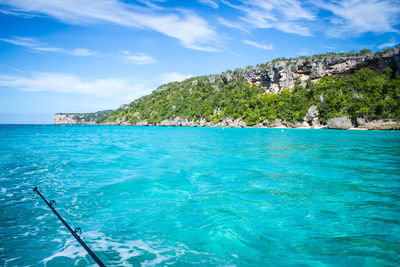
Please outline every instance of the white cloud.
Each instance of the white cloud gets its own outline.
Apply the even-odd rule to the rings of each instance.
[[[115,0],[71,0],[67,1],[59,0],[20,0],[16,1],[6,0],[0,0],[0,2],[9,6],[12,12],[31,13],[45,14],[70,24],[89,24],[99,22],[107,22],[129,27],[156,31],[165,35],[178,39],[184,47],[192,49],[207,51],[216,51],[215,44],[218,39],[216,34],[211,28],[206,21],[201,18],[194,13],[186,10],[180,10],[179,13],[167,13],[159,11],[157,12],[150,8],[141,7]]]
[[[28,75],[20,76],[0,75],[0,86],[12,88],[15,88],[22,91],[35,92],[47,91],[47,92],[70,93],[74,93],[91,95],[99,97],[122,97],[129,96],[131,100],[132,100],[152,91],[146,84],[135,84],[128,80],[124,79],[109,78],[93,79],[83,79],[78,76],[73,74],[63,73],[37,72],[32,72]]]
[[[358,35],[367,32],[383,33],[386,32],[395,32],[400,33],[393,26],[400,23],[400,2],[397,0],[348,0],[340,0],[338,1],[333,1],[317,2],[319,7],[327,10],[333,13],[334,17],[330,20],[333,26],[328,33],[333,36],[339,36],[343,34],[354,34]]]
[[[53,52],[67,54],[75,56],[84,57],[100,55],[99,53],[85,48],[77,48],[70,50],[65,49],[56,47],[49,47],[35,39],[27,37],[15,37],[10,39],[4,38],[0,38],[0,42],[1,41],[9,43],[16,45],[25,47],[34,51]],[[144,53],[139,53],[133,54],[128,51],[122,51],[122,56],[125,61],[129,63],[138,64],[136,65],[152,64],[157,63],[157,60],[151,56],[147,55]],[[111,57],[116,56],[114,53],[109,55],[101,55],[102,56]]]
[[[83,48],[75,48],[74,50],[70,51],[71,56],[72,55],[79,56],[93,56],[97,54],[97,52],[93,51]]]
[[[243,40],[242,42],[249,45],[262,49],[266,50],[270,50],[274,49],[274,46],[270,44],[271,45],[267,45],[263,44],[248,40]]]
[[[310,30],[306,27],[299,24],[288,22],[281,22],[275,27],[278,29],[284,32],[289,33],[298,34],[304,36],[312,36],[312,34]]]
[[[39,41],[33,38],[25,37],[15,37],[10,39],[8,38],[0,38],[0,41],[6,42],[14,45],[21,46],[28,48],[35,51],[52,52],[62,53],[71,55],[76,56],[93,56],[97,54],[97,52],[89,50],[90,49],[80,48],[76,48],[72,50],[62,49],[64,48],[50,47],[46,46],[46,44]]]
[[[147,0],[137,0],[138,2],[143,4],[148,7],[155,10],[155,9],[158,10],[162,10],[163,8],[159,5],[153,2],[153,1]],[[155,1],[156,2],[165,2],[163,1]]]
[[[32,38],[26,37],[17,37],[10,39],[4,38],[0,38],[1,41],[9,43],[15,45],[19,46],[32,47],[37,47],[43,45],[36,40]]]
[[[388,48],[389,47],[393,47],[399,44],[397,43],[399,42],[394,41],[390,41],[385,43],[384,43],[378,46],[378,49]]]
[[[219,17],[220,18],[217,18],[218,23],[224,26],[235,29],[245,32],[249,34],[250,34],[250,31],[244,26],[240,23],[234,22],[229,21],[223,18]]]
[[[60,48],[52,47],[29,47],[33,50],[37,51],[50,52],[67,53],[69,52],[65,50]]]
[[[199,0],[197,1],[203,4],[207,5],[215,9],[216,9],[220,6],[219,5],[215,0]]]
[[[315,19],[315,15],[308,10],[302,7],[301,1],[295,0],[252,0],[248,2],[252,7],[259,8],[266,13],[265,18],[272,18],[273,21],[279,18],[275,15],[281,14],[286,21],[287,20],[293,21],[301,19],[311,20]],[[274,12],[277,12],[278,14],[274,15]]]
[[[312,36],[312,30],[322,31],[331,36],[338,37],[345,35],[359,35],[368,32],[380,33],[393,32],[400,34],[400,31],[394,27],[400,24],[400,1],[396,0],[321,0],[311,1],[289,0],[240,0],[234,4],[225,0],[221,0],[220,2],[231,8],[235,9],[242,13],[237,22],[231,22],[224,19],[219,19],[219,24],[240,30],[258,28],[265,29],[272,28],[287,33],[297,34],[303,36]],[[330,15],[326,15],[326,11],[330,11]]]
[[[124,55],[125,53],[124,59],[128,62],[139,65],[149,64],[153,64],[157,63],[157,60],[154,58],[150,56],[143,53],[130,54],[130,52],[125,51]]]
[[[288,33],[292,33],[304,36],[311,36],[312,34],[310,30],[305,26],[302,23],[315,20],[316,16],[309,10],[303,7],[300,1],[296,0],[252,0],[248,1],[241,1],[242,5],[234,5],[227,1],[221,1],[225,4],[244,13],[244,15],[239,18],[244,24],[246,28],[273,28]],[[237,23],[231,25],[238,25]]]
[[[160,76],[160,82],[163,84],[170,83],[168,82],[182,81],[192,77],[194,76],[191,74],[183,74],[176,72],[172,72],[170,73],[165,73]]]

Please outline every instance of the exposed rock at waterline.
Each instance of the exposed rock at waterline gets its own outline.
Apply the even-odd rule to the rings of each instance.
[[[398,122],[390,120],[386,121],[382,120],[376,120],[368,121],[363,118],[357,118],[357,127],[361,129],[374,130],[400,130],[400,122]]]
[[[353,127],[351,120],[346,116],[342,116],[344,117],[338,117],[332,118],[327,121],[327,128],[330,129],[349,129]]]

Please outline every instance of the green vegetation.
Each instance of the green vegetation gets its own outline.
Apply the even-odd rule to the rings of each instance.
[[[400,77],[394,75],[390,68],[386,68],[379,73],[367,68],[363,68],[354,74],[343,77],[323,77],[315,84],[309,83],[307,91],[311,98],[315,99],[318,95],[322,95],[324,99],[322,103],[316,103],[320,113],[321,122],[324,123],[330,118],[337,116],[346,115],[354,119],[358,117],[363,117],[369,119],[389,119],[400,120]]]
[[[390,67],[378,72],[366,68],[362,69],[353,74],[342,77],[323,77],[315,83],[309,79],[304,87],[298,81],[293,90],[285,89],[281,90],[279,94],[265,92],[265,88],[250,83],[244,78],[246,73],[253,71],[253,67],[249,66],[244,69],[229,70],[219,75],[205,76],[193,78],[180,82],[174,82],[160,87],[149,95],[142,97],[131,103],[126,107],[118,109],[115,112],[96,117],[96,122],[128,122],[133,124],[143,120],[151,124],[156,124],[167,119],[172,120],[177,117],[195,121],[202,119],[216,123],[228,117],[235,119],[239,118],[249,125],[253,125],[262,122],[272,123],[278,118],[290,123],[301,122],[306,114],[309,107],[313,105],[317,106],[319,113],[319,118],[322,123],[333,117],[346,115],[353,119],[360,117],[368,119],[389,119],[400,120],[400,78],[394,74]],[[337,57],[390,56],[397,50],[400,50],[400,45],[395,48],[387,48],[383,51],[373,52],[368,49],[363,49],[358,52],[339,53],[331,52],[324,54],[318,54],[310,57],[304,56],[294,59],[278,58],[268,63],[257,65],[259,69],[266,69],[279,61],[284,62],[291,61],[290,68],[295,68],[296,61],[301,60],[307,61]],[[312,74],[312,78],[318,77]]]
[[[284,58],[286,57],[277,58],[266,64],[258,64],[257,66],[261,68],[265,68],[268,64],[272,64],[277,62],[280,61],[289,61],[310,60],[323,59],[339,57],[353,57],[367,55],[367,54],[371,55],[375,55],[382,56],[385,54],[390,54],[395,52],[395,48],[386,48],[382,51],[373,52],[369,49],[362,49],[358,52],[353,50],[346,53],[346,52],[339,53],[333,52],[328,52],[324,54],[317,54],[310,56],[302,56],[295,58]],[[400,44],[395,47],[400,50]]]
[[[105,111],[100,111],[93,113],[74,113],[73,119],[79,123],[82,122],[93,122],[100,123],[106,121],[110,115],[111,115],[115,112],[112,110],[103,110]],[[61,114],[69,114],[67,113],[58,113]]]
[[[228,83],[226,79],[227,73],[221,75],[192,78],[182,82],[175,82],[162,86],[158,90],[131,103],[128,108],[117,110],[102,121],[110,121],[114,122],[120,120],[134,123],[145,120],[152,124],[156,124],[166,119],[173,119],[179,117],[197,121],[202,118],[212,122],[218,122],[227,117],[243,119],[248,125],[254,125],[266,120],[270,123],[279,118],[291,123],[302,121],[310,105],[316,105],[319,111],[321,123],[325,123],[329,118],[346,115],[352,118],[363,117],[369,119],[389,119],[400,120],[400,77],[396,76],[389,67],[378,73],[370,69],[364,68],[353,74],[342,77],[324,77],[314,84],[310,79],[304,89],[298,82],[292,91],[284,88],[279,94],[267,94],[263,88],[249,83],[239,76],[234,76]]]

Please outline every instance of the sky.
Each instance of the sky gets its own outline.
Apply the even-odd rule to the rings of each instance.
[[[212,74],[267,62],[278,57],[294,58],[299,56],[333,52],[358,51],[365,48],[376,51],[400,44],[400,0],[312,0],[308,1],[290,0],[141,0],[134,1],[112,0],[0,0],[0,124],[52,124],[55,112],[91,112],[116,108],[151,92],[161,85],[173,81],[180,81],[190,77]]]

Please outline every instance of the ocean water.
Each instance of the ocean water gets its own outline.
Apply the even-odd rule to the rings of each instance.
[[[48,200],[56,200],[56,209],[72,227],[80,227],[83,231],[81,237],[107,266],[310,266],[398,266],[400,259],[400,132],[279,129],[167,128],[151,127],[74,126],[4,126],[0,127],[0,266],[92,266],[94,262],[32,189],[35,185]]]

